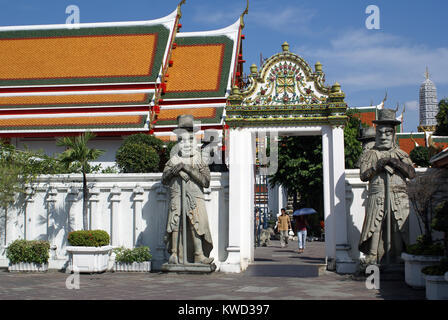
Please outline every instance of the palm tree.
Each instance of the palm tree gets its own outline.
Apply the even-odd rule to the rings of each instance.
[[[83,229],[87,231],[88,223],[87,219],[88,197],[89,191],[87,187],[87,179],[86,175],[90,170],[89,162],[97,159],[100,155],[104,153],[104,150],[92,148],[92,149],[87,146],[88,141],[96,136],[96,135],[88,131],[81,135],[74,137],[63,137],[57,140],[57,145],[66,147],[66,150],[61,155],[60,161],[66,164],[68,167],[74,163],[77,167],[76,172],[81,172],[83,176]]]

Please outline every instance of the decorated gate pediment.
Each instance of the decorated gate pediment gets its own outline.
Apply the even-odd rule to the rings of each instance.
[[[248,87],[241,92],[238,87],[234,87],[226,108],[226,124],[234,127],[247,126],[331,124],[338,125],[345,123],[347,106],[344,101],[345,95],[341,90],[340,85],[337,83],[331,87],[325,85],[325,75],[322,71],[322,65],[318,62],[313,70],[306,61],[296,54],[289,52],[289,45],[285,42],[282,46],[283,51],[266,60],[259,72],[254,64],[251,67]]]

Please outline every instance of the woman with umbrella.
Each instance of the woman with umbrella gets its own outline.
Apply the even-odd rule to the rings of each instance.
[[[295,227],[298,237],[298,253],[303,253],[305,248],[306,242],[307,232],[307,228],[309,225],[307,220],[305,216],[307,215],[316,213],[315,209],[309,208],[304,208],[297,210],[292,214],[295,219]]]

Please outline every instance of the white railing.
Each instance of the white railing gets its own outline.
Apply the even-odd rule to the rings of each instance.
[[[161,173],[149,174],[100,174],[88,175],[88,184],[90,192],[88,215],[89,229],[103,229],[111,235],[111,245],[132,248],[136,246],[149,246],[152,254],[152,268],[157,271],[167,259],[167,253],[164,241],[168,204],[169,190],[161,184]],[[81,230],[83,225],[82,208],[82,175],[64,175],[40,176],[35,184],[26,189],[28,194],[18,197],[8,210],[6,220],[3,209],[0,214],[0,267],[7,267],[9,262],[6,258],[6,246],[16,239],[38,240],[49,240],[51,245],[49,268],[61,269],[66,266],[68,259],[66,251],[68,233],[72,230]],[[228,233],[228,173],[212,173],[210,187],[205,190],[205,198],[214,247],[211,253],[218,267],[227,258]]]

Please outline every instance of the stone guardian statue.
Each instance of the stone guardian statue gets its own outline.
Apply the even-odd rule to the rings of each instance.
[[[400,263],[400,257],[405,245],[409,244],[409,201],[406,189],[406,181],[415,177],[415,170],[408,154],[400,149],[395,143],[395,128],[401,122],[395,119],[395,111],[391,109],[381,109],[379,113],[379,118],[373,122],[377,125],[376,130],[375,145],[371,149],[364,152],[360,160],[360,180],[369,182],[366,212],[358,249],[366,255],[364,265]]]
[[[197,147],[194,132],[193,115],[182,115],[177,118],[178,127],[175,131],[178,137],[178,142],[171,152],[171,156],[164,169],[162,179],[162,183],[170,188],[170,197],[166,231],[167,233],[166,240],[170,254],[168,263],[172,265],[181,264],[185,265],[190,263],[199,264],[212,264],[213,258],[208,257],[213,246],[204,199],[203,188],[208,188],[210,183],[210,172],[207,164],[202,160],[201,153]]]

